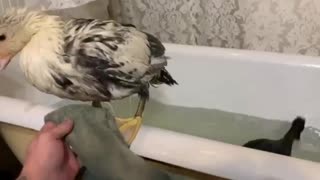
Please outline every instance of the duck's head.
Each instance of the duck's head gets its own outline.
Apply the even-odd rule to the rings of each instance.
[[[0,19],[0,71],[5,69],[10,62],[13,57],[23,49],[40,27],[41,23],[40,23],[43,16],[41,12],[29,11],[25,9],[13,9],[4,14]]]

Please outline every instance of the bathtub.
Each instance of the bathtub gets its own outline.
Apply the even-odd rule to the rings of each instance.
[[[320,128],[320,111],[316,108],[320,107],[320,58],[296,55],[290,55],[253,51],[170,44],[165,44],[167,53],[170,57],[168,69],[179,83],[179,86],[171,87],[163,86],[151,89],[151,99],[163,104],[192,108],[217,109],[234,113],[240,113],[267,119],[277,119],[281,121],[289,121],[298,115],[304,116],[307,120],[306,126]],[[143,125],[137,137],[131,146],[131,150],[141,156],[198,171],[231,179],[248,180],[270,179],[308,180],[319,179],[318,171],[320,167],[320,163],[293,157],[287,157],[265,152],[244,148],[240,146],[155,127]],[[43,123],[43,115],[56,108],[55,104],[62,102],[59,98],[39,92],[25,82],[18,67],[16,60],[0,77],[1,86],[0,91],[0,121],[32,129],[39,130]]]

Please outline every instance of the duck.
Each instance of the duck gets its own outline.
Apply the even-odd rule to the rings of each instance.
[[[149,94],[150,86],[155,86],[163,84],[170,86],[177,85],[177,82],[166,69],[169,58],[166,54],[166,49],[160,40],[151,34],[140,30],[131,24],[123,24],[113,20],[74,18],[66,20],[61,16],[51,15],[43,11],[31,10],[18,8],[7,11],[0,19],[0,71],[4,70],[13,59],[19,59],[21,69],[27,82],[43,93],[51,94],[60,98],[69,100],[91,102],[93,107],[102,108],[102,103],[126,98],[136,94],[140,97],[135,115],[130,118],[115,118],[122,132],[134,128],[133,136],[127,141],[130,145],[137,134],[142,122],[142,117]]]
[[[287,132],[282,138],[277,140],[265,139],[258,139],[250,141],[244,144],[243,146],[247,148],[255,149],[259,150],[273,153],[286,156],[291,156],[293,142],[296,140],[300,140],[301,134],[303,131],[305,127],[305,118],[298,116],[293,121],[290,128]]]

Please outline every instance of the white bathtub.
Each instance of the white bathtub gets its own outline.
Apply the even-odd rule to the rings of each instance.
[[[173,87],[163,86],[157,89],[152,89],[151,98],[165,104],[189,107],[197,107],[220,110],[251,115],[264,118],[287,120],[292,119],[297,115],[301,115],[308,119],[307,126],[320,127],[320,113],[317,109],[320,105],[320,58],[239,50],[166,44],[168,54],[171,58],[168,69],[179,82],[179,86]],[[203,172],[232,179],[248,180],[271,179],[308,180],[319,179],[318,171],[320,164],[313,162],[295,158],[282,156],[206,139],[161,129],[143,126],[131,148],[136,153],[142,156]],[[42,105],[37,107],[31,106],[22,101],[0,97],[0,121],[5,121],[17,125],[37,129],[41,128],[43,115],[52,109],[51,105],[62,100],[52,96],[43,94],[26,84],[16,63],[9,65],[8,70],[0,75],[0,95],[12,97]],[[8,108],[15,106],[14,110]]]

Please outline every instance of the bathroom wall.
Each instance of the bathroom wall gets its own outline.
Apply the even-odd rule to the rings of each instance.
[[[213,46],[231,48],[249,49],[311,55],[320,55],[320,0],[207,0],[161,0],[157,1],[147,0],[119,0],[121,6],[120,16],[116,19],[128,23],[132,23],[143,30],[151,32],[165,42],[171,42],[185,44]]]

